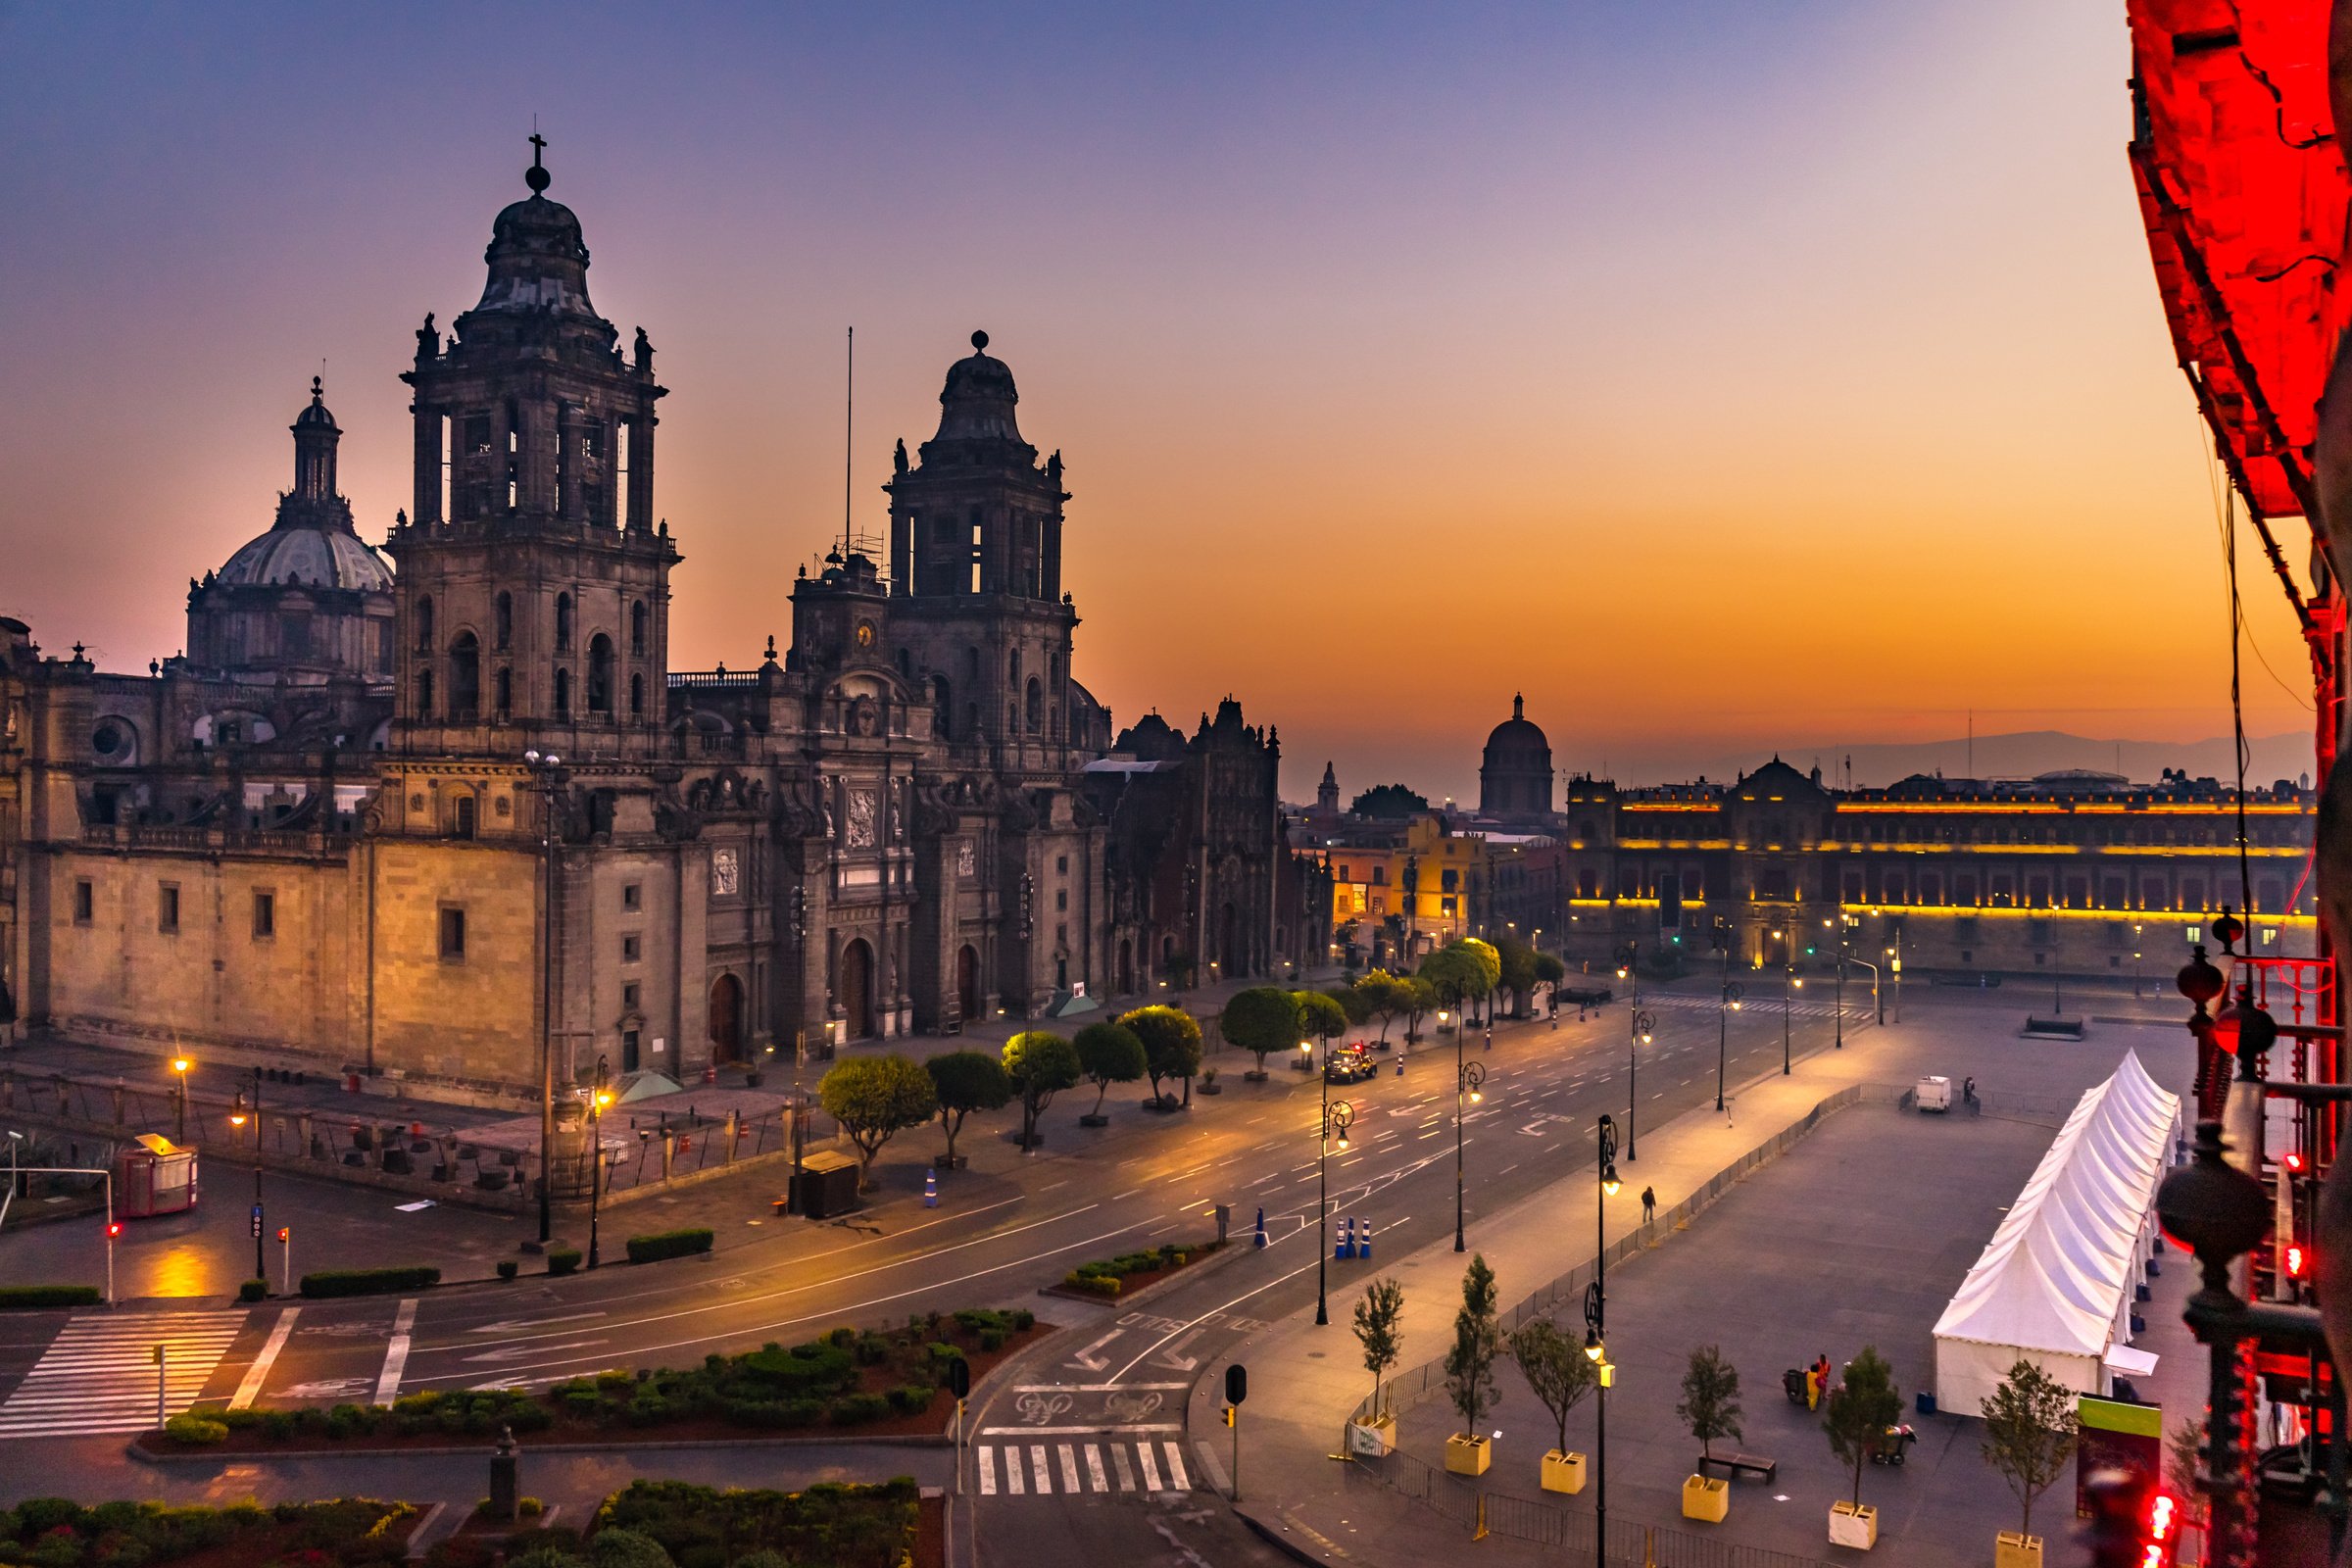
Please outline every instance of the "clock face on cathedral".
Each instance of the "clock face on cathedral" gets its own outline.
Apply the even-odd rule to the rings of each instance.
[[[876,638],[876,629],[871,621],[859,621],[856,627],[855,638],[857,644],[861,650],[872,648]]]

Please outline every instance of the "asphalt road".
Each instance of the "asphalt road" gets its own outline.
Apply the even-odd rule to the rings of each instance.
[[[962,1482],[973,1498],[981,1560],[1120,1552],[1139,1562],[1277,1561],[1204,1494],[1230,1481],[1182,1432],[1186,1395],[1200,1368],[1257,1324],[1312,1305],[1317,1288],[1317,1102],[1312,1078],[1277,1067],[1268,1085],[1225,1076],[1228,1092],[1167,1116],[1118,1106],[1108,1131],[1076,1128],[1092,1093],[1064,1095],[1046,1115],[1047,1147],[1015,1158],[998,1143],[943,1184],[939,1208],[920,1206],[920,1162],[895,1166],[895,1190],[847,1224],[740,1220],[760,1234],[704,1259],[363,1300],[263,1305],[155,1321],[156,1332],[189,1336],[172,1396],[278,1404],[369,1400],[423,1388],[537,1385],[614,1365],[666,1364],[933,1308],[1020,1303],[1076,1329],[1017,1369],[973,1413]],[[1475,1250],[1480,1219],[1591,1160],[1596,1116],[1627,1113],[1628,1006],[1620,1001],[1587,1021],[1498,1023],[1491,1052],[1472,1030],[1464,1056],[1488,1068],[1482,1100],[1461,1117],[1465,1229]],[[1455,1050],[1425,1041],[1398,1075],[1390,1056],[1379,1078],[1331,1089],[1355,1110],[1349,1149],[1329,1157],[1331,1212],[1371,1225],[1373,1261],[1326,1262],[1336,1344],[1361,1282],[1391,1258],[1451,1233],[1455,1215]],[[92,1412],[120,1411],[124,1430],[152,1423],[156,1372],[139,1330],[61,1357],[62,1313],[0,1320],[0,1440],[94,1432]],[[1234,1241],[1246,1250],[1262,1204],[1270,1246],[1217,1261],[1136,1311],[1035,1295],[1079,1262],[1138,1247],[1209,1236],[1218,1202],[1232,1206]],[[1714,1102],[1719,1012],[1713,984],[1644,996],[1658,1025],[1641,1055],[1636,1133]],[[1783,1028],[1777,994],[1729,1016],[1728,1082],[1733,1086],[1779,1062]],[[1798,1053],[1827,1041],[1827,998],[1797,1003],[1792,1021]],[[90,1474],[76,1490],[91,1496],[137,1494]],[[118,1449],[90,1445],[91,1465],[123,1465]]]

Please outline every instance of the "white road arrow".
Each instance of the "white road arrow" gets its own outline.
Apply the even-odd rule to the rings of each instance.
[[[603,1311],[590,1311],[536,1319],[509,1320],[481,1326],[467,1332],[478,1335],[510,1334],[564,1323],[601,1318],[608,1314]]]
[[[536,1345],[518,1346],[504,1349],[490,1351],[466,1357],[467,1363],[499,1363],[566,1349],[586,1348],[607,1343],[603,1338],[586,1341],[548,1346]]]
[[[1123,1330],[1115,1329],[1077,1351],[1074,1358],[1064,1364],[1091,1372],[1099,1372],[1107,1367],[1109,1358],[1106,1354],[1098,1354],[1103,1348],[1119,1338]]]
[[[1180,1354],[1192,1342],[1200,1337],[1201,1330],[1194,1329],[1163,1348],[1153,1359],[1154,1364],[1167,1366],[1179,1371],[1190,1372],[1198,1366],[1198,1358]]]

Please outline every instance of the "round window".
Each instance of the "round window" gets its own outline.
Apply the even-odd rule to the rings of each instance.
[[[122,725],[110,721],[99,724],[94,731],[91,744],[96,755],[103,759],[113,759],[127,753],[130,747],[130,734]]]

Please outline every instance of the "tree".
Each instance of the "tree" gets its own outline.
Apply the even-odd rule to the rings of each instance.
[[[1319,991],[1301,990],[1290,993],[1298,1015],[1299,1038],[1330,1040],[1343,1036],[1350,1025],[1346,1008],[1334,998]]]
[[[1090,1116],[1101,1121],[1102,1102],[1111,1084],[1137,1081],[1145,1075],[1147,1064],[1144,1045],[1132,1030],[1112,1021],[1098,1021],[1080,1030],[1072,1043],[1084,1077],[1098,1084],[1098,1102]]]
[[[1400,1327],[1403,1294],[1400,1283],[1392,1277],[1383,1277],[1370,1283],[1354,1310],[1353,1329],[1363,1351],[1363,1365],[1374,1377],[1373,1414],[1376,1419],[1384,1413],[1382,1395],[1385,1376],[1398,1361],[1401,1349]]]
[[[938,1107],[932,1076],[910,1058],[894,1054],[876,1057],[854,1058],[837,1064],[820,1081],[818,1095],[823,1107],[850,1137],[860,1155],[859,1190],[870,1187],[870,1166],[882,1147],[899,1131],[927,1121]]]
[[[1430,808],[1426,798],[1400,784],[1391,783],[1365,790],[1355,798],[1349,808],[1351,814],[1387,820],[1403,820]]]
[[[1901,1400],[1892,1379],[1891,1370],[1873,1346],[1866,1346],[1860,1354],[1845,1366],[1842,1383],[1828,1395],[1823,1425],[1835,1456],[1851,1466],[1853,1477],[1853,1504],[1858,1507],[1863,1467],[1901,1414]]]
[[[1190,1080],[1200,1066],[1201,1055],[1201,1034],[1198,1022],[1182,1009],[1165,1005],[1153,1005],[1132,1010],[1117,1021],[1135,1033],[1145,1047],[1148,1072],[1155,1101],[1163,1100],[1160,1085],[1163,1078]]]
[[[1449,1397],[1465,1422],[1465,1436],[1476,1438],[1483,1413],[1491,1406],[1496,1394],[1493,1368],[1502,1347],[1496,1314],[1496,1279],[1482,1255],[1474,1253],[1463,1280],[1463,1304],[1456,1314],[1454,1343],[1445,1361]]]
[[[1524,1016],[1536,979],[1534,950],[1515,936],[1505,935],[1495,939],[1493,945],[1498,956],[1499,987],[1512,993],[1514,1008],[1513,1016]]]
[[[2080,1440],[2075,1392],[2064,1388],[2030,1361],[2020,1357],[1998,1388],[1980,1404],[1985,1427],[1982,1447],[1986,1462],[2007,1481],[2022,1502],[2021,1532],[2031,1535],[2031,1512],[2035,1499],[2060,1478]]]
[[[1419,1025],[1422,1018],[1437,1007],[1440,1000],[1435,987],[1418,975],[1403,982],[1408,989],[1409,1001],[1407,1012],[1407,1042],[1417,1041],[1420,1037]]]
[[[2204,1525],[2205,1495],[2197,1485],[2202,1463],[2203,1429],[2195,1418],[2179,1421],[2165,1439],[2164,1476],[2166,1489],[2178,1498],[2182,1509],[2184,1522]]]
[[[1014,1035],[1003,1049],[1004,1067],[1023,1109],[1022,1149],[1036,1146],[1036,1118],[1050,1103],[1055,1094],[1078,1083],[1082,1075],[1077,1054],[1068,1040],[1050,1031],[1033,1030]]]
[[[1557,1451],[1568,1452],[1567,1426],[1575,1406],[1598,1386],[1598,1368],[1581,1344],[1559,1330],[1550,1320],[1539,1317],[1530,1320],[1509,1337],[1509,1348],[1531,1390],[1554,1416],[1558,1434]]]
[[[1695,1439],[1700,1440],[1705,1457],[1711,1458],[1711,1442],[1727,1439],[1743,1442],[1739,1373],[1715,1346],[1704,1346],[1691,1350],[1676,1411]]]
[[[1564,979],[1567,973],[1563,960],[1555,955],[1538,952],[1533,958],[1533,976],[1538,982],[1555,985]]]
[[[1013,1093],[1012,1084],[999,1060],[981,1052],[966,1050],[933,1055],[924,1064],[933,1084],[939,1115],[947,1140],[947,1163],[952,1169],[956,1161],[955,1144],[964,1117],[973,1110],[997,1110],[1009,1102]]]
[[[1375,968],[1354,983],[1351,989],[1365,1008],[1368,1017],[1377,1017],[1381,1023],[1380,1040],[1385,1046],[1389,1029],[1396,1016],[1412,1011],[1413,993],[1410,980],[1398,977],[1382,968]]]
[[[1220,1017],[1220,1027],[1226,1041],[1251,1053],[1256,1058],[1255,1076],[1264,1077],[1264,1061],[1269,1054],[1292,1051],[1301,1037],[1299,1012],[1291,993],[1272,987],[1250,987],[1230,997]]]
[[[1359,1027],[1368,1022],[1372,1014],[1370,1008],[1352,984],[1327,986],[1320,994],[1339,1006],[1347,1024],[1351,1027]]]
[[[1461,952],[1469,983],[1463,994],[1465,998],[1484,997],[1488,999],[1491,1018],[1492,996],[1500,981],[1501,969],[1498,951],[1493,944],[1477,938],[1464,937],[1447,944],[1447,949]]]

